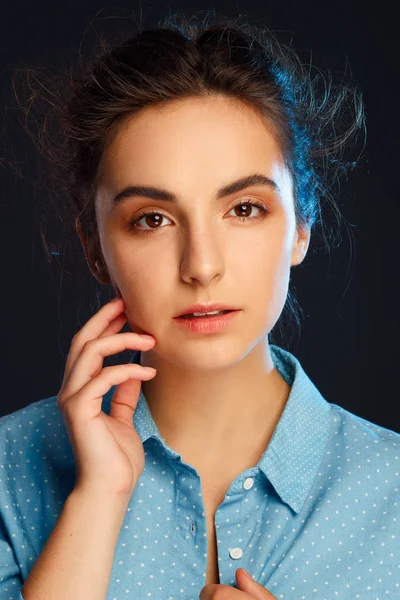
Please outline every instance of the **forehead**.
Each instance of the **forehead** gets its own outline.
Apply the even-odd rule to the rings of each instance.
[[[193,193],[193,186],[200,193],[209,194],[222,184],[254,171],[258,171],[283,184],[283,180],[287,175],[280,148],[274,130],[260,114],[243,103],[222,97],[214,96],[205,98],[192,98],[147,108],[134,115],[127,116],[120,124],[105,154],[100,183],[110,194],[118,192],[120,188],[133,183],[159,185],[183,193]]]
[[[270,154],[280,154],[280,149],[272,127],[260,114],[243,103],[223,97],[216,96],[205,98],[191,98],[172,102],[162,106],[158,105],[141,110],[138,114],[126,117],[120,124],[107,152],[105,163],[130,162],[128,152],[143,164],[162,154],[165,162],[171,154],[172,159],[179,155],[196,152],[196,156],[205,152],[220,156],[220,151],[229,152],[233,159],[239,152],[242,156],[246,151],[253,154],[262,149]]]

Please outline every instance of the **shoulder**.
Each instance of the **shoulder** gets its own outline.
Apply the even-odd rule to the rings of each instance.
[[[51,428],[59,427],[62,420],[61,414],[58,410],[56,396],[52,396],[32,403],[25,407],[4,416],[0,417],[0,447],[4,449],[9,443],[15,448],[23,447],[26,450],[32,442],[41,439],[41,435],[48,433]]]
[[[49,431],[49,427],[60,426],[62,418],[57,406],[57,397],[53,396],[33,402],[25,407],[6,415],[0,417],[0,446],[3,447],[7,444],[12,443],[18,446],[22,445],[26,449],[28,442],[32,442],[33,439],[39,439],[41,433]]]
[[[29,423],[29,421],[37,421],[38,418],[42,419],[45,414],[47,414],[53,410],[57,411],[56,396],[52,396],[50,397],[33,402],[22,408],[6,415],[0,417],[0,430],[3,435],[6,430],[10,431],[14,428],[23,423]]]
[[[330,403],[332,425],[333,429],[333,434],[338,436],[349,437],[353,441],[362,441],[375,445],[386,444],[394,448],[400,448],[400,434],[392,430],[383,427],[351,412],[340,406],[335,404]]]
[[[342,464],[342,468],[347,464],[349,468],[363,469],[364,475],[367,471],[374,475],[375,481],[386,474],[393,483],[399,484],[400,450],[400,433],[391,430],[378,425],[351,412],[338,405],[330,403],[331,424],[330,441],[328,452],[332,461]]]
[[[67,474],[73,465],[73,455],[68,436],[62,416],[57,406],[57,396],[52,396],[32,403],[21,409],[0,418],[0,453],[3,458],[3,476],[0,480],[0,493],[23,492],[33,487],[37,492],[53,482],[56,473]]]

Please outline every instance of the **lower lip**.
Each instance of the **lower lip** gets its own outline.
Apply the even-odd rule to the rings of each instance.
[[[221,331],[231,323],[231,322],[240,311],[241,310],[234,310],[224,314],[211,317],[189,318],[174,318],[178,325],[179,325],[187,330],[198,333],[207,334],[217,333]]]

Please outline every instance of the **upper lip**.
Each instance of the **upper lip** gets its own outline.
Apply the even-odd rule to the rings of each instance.
[[[181,316],[185,314],[190,314],[196,312],[203,313],[216,311],[221,310],[238,310],[238,309],[229,305],[225,303],[219,302],[209,302],[207,303],[198,303],[187,307],[181,311],[177,314],[176,314],[174,318]]]

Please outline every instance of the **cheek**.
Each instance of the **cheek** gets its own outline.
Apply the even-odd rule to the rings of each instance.
[[[286,220],[281,218],[272,220],[265,229],[255,232],[246,240],[247,244],[236,244],[235,251],[236,259],[241,266],[241,271],[246,278],[253,281],[253,285],[258,282],[253,279],[258,278],[260,283],[275,281],[285,276],[290,265],[292,250],[292,237],[290,229]]]
[[[173,295],[173,286],[176,285],[176,278],[172,275],[173,265],[171,258],[162,253],[156,253],[154,257],[150,252],[141,252],[136,250],[130,252],[125,250],[119,258],[117,265],[117,281],[126,302],[130,304],[131,310],[141,317],[148,313],[160,310],[165,304],[164,299],[166,298],[170,300]],[[160,308],[154,305],[158,302],[160,303]]]
[[[292,249],[292,235],[286,219],[277,219],[270,228],[266,228],[260,235],[253,235],[249,249],[237,249],[236,255],[240,261],[240,272],[241,288],[247,297],[251,296],[261,316],[268,313],[268,322],[273,321],[280,313],[286,301],[290,276],[290,268]]]

